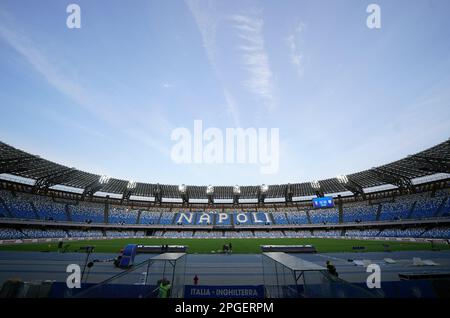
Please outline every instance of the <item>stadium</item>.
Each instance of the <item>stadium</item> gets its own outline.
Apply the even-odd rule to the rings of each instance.
[[[132,286],[143,279],[135,272],[142,268],[138,258],[147,266],[144,255],[175,255],[182,269],[175,269],[170,279],[177,280],[177,298],[189,292],[191,297],[208,296],[214,285],[226,289],[215,296],[294,297],[301,295],[285,289],[287,282],[275,284],[281,289],[252,290],[249,286],[266,286],[268,278],[261,274],[261,255],[272,255],[274,262],[283,262],[282,256],[301,255],[303,261],[320,271],[327,260],[333,260],[341,277],[358,286],[364,284],[365,268],[359,265],[373,262],[382,264],[388,282],[406,284],[402,294],[382,294],[387,297],[409,297],[418,284],[448,277],[450,261],[449,247],[450,231],[450,185],[448,165],[450,160],[450,140],[429,149],[389,164],[337,178],[297,184],[246,186],[241,187],[149,184],[109,178],[63,166],[22,151],[6,144],[1,143],[1,169],[2,173],[0,207],[2,267],[9,270],[1,275],[3,282],[17,275],[45,281],[50,279],[39,263],[48,259],[39,252],[47,252],[55,269],[51,280],[64,278],[65,271],[58,273],[58,262],[72,260],[89,264],[89,272],[81,281],[89,286],[83,297],[109,297],[106,287],[116,280]],[[127,262],[114,268],[110,259],[121,255],[124,260],[128,249],[132,249]],[[431,285],[423,288],[423,297],[437,297]],[[311,288],[305,296],[332,297],[328,294],[319,294]],[[7,267],[11,261],[23,263],[15,269]],[[204,284],[207,288],[203,292],[195,290]],[[202,283],[192,287],[194,277]],[[367,297],[368,291],[361,289],[362,296]],[[32,274],[27,273],[30,268],[36,268]],[[217,198],[228,203],[216,203]],[[255,203],[240,203],[250,199]],[[225,260],[230,266],[220,266]],[[152,279],[158,278],[158,273],[153,273]]]
[[[62,0],[32,1],[2,0],[0,4],[0,302],[12,304],[37,299],[42,304],[71,304],[91,315],[83,301],[107,302],[100,310],[122,308],[128,316],[140,301],[152,315],[158,304],[174,312],[190,312],[189,304],[222,306],[236,310],[281,312],[284,304],[297,304],[364,300],[387,301],[450,298],[450,58],[449,2],[445,0],[396,1],[258,0],[229,1],[205,0],[66,1]]]

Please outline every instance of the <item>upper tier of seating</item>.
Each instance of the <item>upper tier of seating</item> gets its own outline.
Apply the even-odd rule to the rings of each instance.
[[[376,217],[379,206],[377,205],[369,205],[366,203],[358,203],[354,204],[350,204],[343,207],[343,222],[369,222],[376,221]]]
[[[286,212],[287,218],[290,224],[308,224],[309,222],[308,216],[306,211],[298,211],[297,209],[293,210],[291,209]]]
[[[409,196],[405,198],[399,198],[394,202],[390,202],[382,204],[381,212],[379,220],[387,221],[407,219],[410,214],[412,210],[413,204],[415,200],[412,196]]]
[[[87,202],[83,202],[79,201],[77,205],[69,205],[69,209],[71,216],[72,221],[78,222],[95,223],[104,223],[105,219],[105,208],[103,204],[99,204]]]
[[[310,210],[309,212],[311,223],[316,224],[322,223],[331,224],[335,224],[339,223],[339,212],[337,207],[329,209],[324,209]]]
[[[370,204],[366,201],[343,204],[341,212],[338,207],[323,209],[288,207],[273,209],[264,208],[259,210],[213,209],[189,211],[189,209],[151,208],[141,209],[124,206],[85,201],[70,201],[62,202],[47,196],[25,193],[0,190],[0,217],[27,219],[36,219],[52,221],[66,221],[82,223],[140,224],[180,225],[249,226],[264,225],[338,224],[336,223],[387,221],[411,219],[423,219],[450,216],[450,202],[449,191],[439,191],[433,197],[428,193],[413,194],[394,198],[389,202],[378,204]]]
[[[130,209],[122,207],[111,207],[109,211],[109,223],[124,224],[136,224],[137,222],[138,215],[139,211],[138,210]]]

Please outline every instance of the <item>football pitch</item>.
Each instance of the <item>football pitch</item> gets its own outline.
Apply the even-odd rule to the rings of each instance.
[[[354,247],[365,247],[365,251],[370,252],[378,252],[387,251],[385,246],[387,243],[389,251],[397,251],[420,250],[425,251],[434,249],[443,250],[450,249],[450,245],[444,244],[434,245],[434,247],[429,243],[388,241],[337,239],[327,238],[248,238],[216,239],[156,238],[126,238],[122,239],[100,240],[65,241],[67,252],[78,252],[82,246],[95,246],[95,252],[100,253],[117,253],[128,244],[157,245],[184,245],[188,247],[188,253],[208,254],[215,253],[220,253],[224,244],[232,243],[233,253],[242,254],[255,254],[261,252],[260,245],[313,245],[319,253],[346,252],[352,252]],[[53,242],[51,243],[38,243],[7,245],[0,246],[0,251],[31,251],[52,252],[57,251],[58,243]]]

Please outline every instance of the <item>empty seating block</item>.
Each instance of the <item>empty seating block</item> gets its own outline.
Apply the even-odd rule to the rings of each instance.
[[[287,217],[290,224],[307,224],[309,223],[306,211],[300,211],[294,210],[296,211],[292,211],[286,212]]]
[[[157,211],[152,211],[142,210],[140,216],[140,224],[158,224],[161,214],[161,212]]]
[[[33,203],[40,218],[40,219],[47,220],[63,221],[67,221],[66,205],[62,203],[53,202],[51,198],[43,196],[33,196],[30,198],[34,198]]]
[[[14,195],[9,191],[3,191],[2,189],[1,194],[2,198],[11,213],[13,217],[24,219],[36,219],[36,215],[34,211],[30,201],[27,200],[25,194],[17,193]]]
[[[411,215],[411,218],[415,219],[432,218],[436,213],[439,207],[442,202],[442,198],[441,197],[438,197],[434,198],[424,198],[416,201],[416,204],[413,211]]]
[[[324,223],[335,224],[339,222],[339,216],[338,209],[336,208],[333,208],[329,209],[325,209],[311,210],[309,211],[311,222],[312,223],[316,224],[320,223]]]
[[[376,216],[378,205],[374,205],[370,206],[364,203],[355,204],[347,205],[343,207],[343,222],[370,222],[376,220]]]
[[[79,201],[78,205],[70,205],[69,208],[71,212],[72,221],[77,222],[87,222],[100,223],[104,223],[104,211],[105,207],[104,204],[91,203],[87,202],[83,202]]]
[[[138,215],[138,211],[126,208],[120,207],[111,207],[109,211],[109,223],[124,224],[136,224]]]
[[[275,222],[275,224],[288,224],[288,221],[285,213],[283,212],[273,212],[272,215]]]
[[[4,240],[19,239],[25,238],[25,234],[24,234],[20,231],[16,229],[10,228],[0,228],[0,240]]]

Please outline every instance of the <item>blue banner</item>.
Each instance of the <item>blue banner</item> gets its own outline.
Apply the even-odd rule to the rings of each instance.
[[[185,290],[184,297],[187,298],[264,298],[264,285],[248,286],[215,286],[193,285],[186,285]]]

